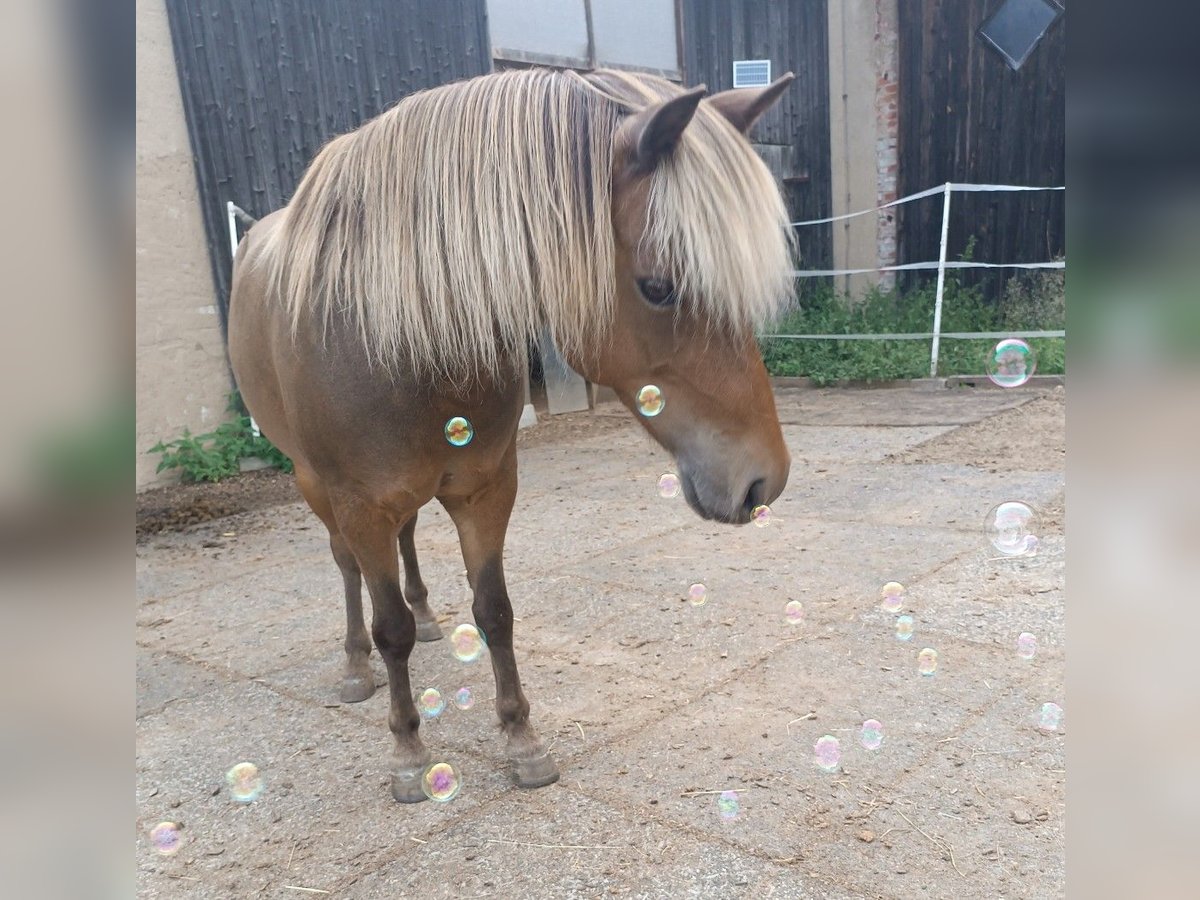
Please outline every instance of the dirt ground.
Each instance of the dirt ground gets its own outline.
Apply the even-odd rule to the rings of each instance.
[[[732,529],[700,522],[681,501],[658,498],[654,481],[671,463],[618,406],[552,419],[521,434],[521,490],[509,533],[506,566],[515,611],[517,655],[534,722],[560,764],[563,780],[537,792],[512,787],[495,719],[490,665],[456,661],[445,641],[417,646],[411,664],[414,689],[470,687],[478,701],[469,711],[449,707],[421,731],[435,758],[455,765],[464,787],[451,803],[395,804],[388,791],[387,691],[355,706],[337,702],[343,635],[341,582],[318,520],[287,495],[288,479],[258,476],[213,497],[176,491],[177,506],[225,503],[244,512],[157,533],[145,528],[136,548],[138,673],[135,828],[140,897],[518,897],[1045,898],[1065,895],[1065,721],[1054,731],[1037,727],[1044,702],[1064,703],[1064,390],[783,389],[776,393],[793,460],[792,477],[768,527]],[[469,619],[469,602],[452,525],[433,505],[417,527],[423,574],[444,630]],[[1027,501],[1041,512],[1040,552],[1032,558],[999,558],[981,531],[985,511],[1008,498]],[[233,803],[223,773],[242,760],[258,765],[266,787],[252,804]],[[896,615],[879,609],[879,587],[901,581],[916,635],[906,643],[895,638]],[[158,855],[147,834],[162,821],[176,822],[184,841],[174,856]],[[840,740],[840,765],[827,773],[814,762],[814,742],[826,734]],[[883,746],[868,751],[858,739],[868,717],[882,722]],[[917,656],[924,647],[939,652],[935,675],[918,675]],[[1022,660],[1015,646],[1022,631],[1037,636],[1037,655]],[[684,597],[693,581],[708,586],[708,603],[693,607]],[[737,816],[723,817],[717,800],[725,790],[737,791]],[[167,523],[172,507],[165,492],[144,507]],[[802,623],[783,616],[790,599],[803,603]]]

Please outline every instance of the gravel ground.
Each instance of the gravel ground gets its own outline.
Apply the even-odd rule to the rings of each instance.
[[[488,664],[457,662],[445,642],[418,645],[411,664],[414,688],[472,689],[478,702],[467,712],[451,706],[421,731],[434,756],[457,767],[464,787],[453,802],[398,806],[388,794],[387,691],[355,706],[337,703],[343,636],[341,583],[319,522],[299,503],[270,506],[144,538],[136,548],[138,699],[135,840],[142,897],[518,897],[1045,898],[1065,895],[1065,722],[1053,732],[1037,727],[1044,702],[1064,703],[1063,427],[1065,391],[779,389],[780,414],[794,459],[790,484],[766,528],[729,529],[700,522],[680,500],[660,500],[653,485],[669,463],[622,408],[560,417],[521,435],[521,491],[509,535],[506,568],[515,609],[517,653],[534,722],[561,764],[561,783],[534,792],[509,783]],[[452,525],[435,505],[423,512],[417,542],[432,605],[446,628],[469,619],[469,604]],[[1017,498],[1040,508],[1044,528],[1037,557],[997,560],[980,527],[989,506]],[[255,803],[233,803],[223,773],[243,759],[258,765],[266,787]],[[895,638],[895,615],[879,609],[879,587],[901,581],[916,633],[908,643]],[[157,854],[147,834],[161,820],[179,824],[183,846],[171,857]],[[834,773],[817,767],[812,745],[825,734],[839,738],[841,757]],[[883,746],[867,751],[858,739],[866,718],[882,722]],[[939,652],[936,675],[918,675],[917,654],[926,646]],[[738,815],[726,819],[717,804],[721,790],[736,790]],[[709,601],[696,608],[684,598],[689,583],[707,584]],[[1018,657],[1017,635],[1037,635],[1037,656]],[[800,625],[783,616],[789,599],[804,604]]]

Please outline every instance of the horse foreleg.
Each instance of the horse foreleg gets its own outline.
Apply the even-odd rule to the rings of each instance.
[[[361,592],[361,572],[357,561],[339,532],[330,532],[330,548],[343,576],[347,625],[345,649],[347,659],[346,668],[340,691],[340,700],[345,703],[361,702],[372,696],[376,687],[369,662],[372,643],[364,622]]]
[[[417,518],[416,514],[401,528],[399,536],[399,546],[405,573],[405,595],[416,621],[416,637],[418,641],[428,642],[441,639],[443,634],[427,602],[428,591],[421,577],[416,553],[414,537]]]
[[[501,470],[489,485],[468,498],[446,498],[441,501],[456,524],[469,581],[474,595],[472,610],[475,620],[487,643],[492,663],[497,695],[496,706],[502,727],[508,737],[506,752],[514,767],[514,777],[518,786],[532,788],[551,784],[559,779],[559,770],[529,722],[529,704],[522,691],[513,648],[513,613],[503,574],[503,543],[516,493],[516,443],[509,449]]]
[[[352,502],[337,509],[339,526],[362,571],[372,602],[372,637],[388,670],[390,695],[389,726],[396,740],[392,768],[392,794],[399,802],[417,802],[425,799],[421,784],[423,772],[431,758],[418,734],[420,718],[411,692],[408,661],[416,639],[416,624],[413,614],[405,602],[399,581],[399,561],[396,553],[398,529],[386,515],[358,502]]]

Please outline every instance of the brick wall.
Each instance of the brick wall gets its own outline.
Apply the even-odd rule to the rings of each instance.
[[[876,0],[873,59],[876,75],[875,110],[876,120],[876,206],[897,200],[898,143],[899,131],[898,106],[898,45],[897,12],[898,0]],[[897,233],[894,208],[881,211],[877,219],[876,238],[877,266],[895,265],[897,259]],[[894,283],[894,273],[881,273],[880,284],[887,287]]]

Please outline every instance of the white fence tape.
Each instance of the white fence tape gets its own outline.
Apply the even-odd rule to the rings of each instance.
[[[928,340],[935,336],[933,332],[921,333],[838,334],[763,334],[758,336],[763,339],[814,340]],[[1044,331],[969,332],[940,332],[940,338],[969,340],[976,339],[1033,338],[1065,338],[1065,330],[1048,330]]]
[[[771,338],[801,340],[931,340],[930,376],[936,378],[941,338],[979,339],[1028,336],[1045,337],[1065,337],[1065,332],[1030,332],[1005,334],[987,333],[964,333],[942,334],[941,319],[946,269],[1065,269],[1065,261],[1014,263],[992,263],[968,261],[946,261],[951,195],[955,192],[1014,192],[1065,191],[1065,186],[1031,186],[959,183],[948,182],[942,185],[906,196],[874,208],[825,218],[789,223],[793,226],[821,225],[871,214],[915,200],[938,195],[943,197],[939,259],[932,262],[919,262],[867,268],[819,270],[793,270],[792,277],[821,277],[905,271],[937,270],[937,280],[933,318],[933,330],[926,334],[822,335],[763,335]]]

